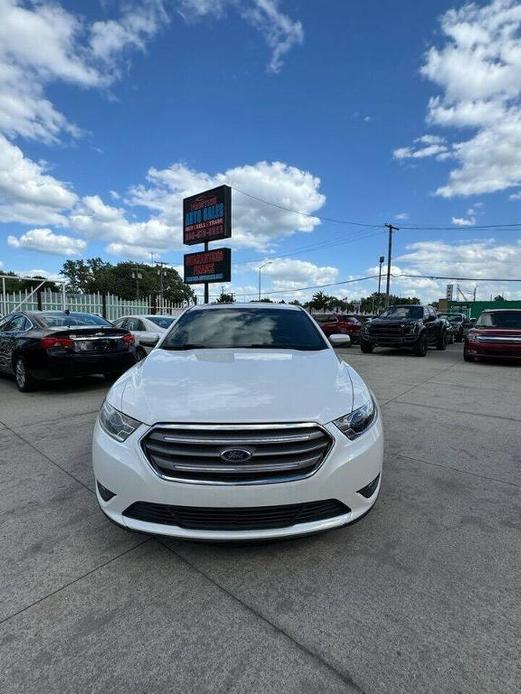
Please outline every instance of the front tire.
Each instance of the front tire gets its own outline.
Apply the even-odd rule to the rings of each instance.
[[[448,340],[448,336],[446,331],[443,331],[437,344],[437,350],[443,351],[447,349]]]
[[[428,346],[427,337],[424,332],[419,338],[414,347],[413,352],[416,356],[423,357],[427,356]]]
[[[372,343],[361,340],[360,345],[361,351],[364,353],[368,354],[372,353],[374,349],[374,345]]]
[[[35,390],[38,384],[36,380],[32,375],[25,359],[22,355],[15,358],[14,367],[15,381],[19,392],[31,392]]]
[[[465,349],[464,347],[463,356],[464,361],[469,362],[473,362],[475,361],[475,357],[468,354],[466,347]]]

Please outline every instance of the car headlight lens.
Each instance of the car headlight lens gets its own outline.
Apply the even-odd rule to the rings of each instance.
[[[333,424],[345,435],[352,440],[356,439],[366,431],[375,420],[377,413],[377,407],[372,397],[366,404],[350,413],[333,421]]]
[[[140,426],[141,422],[130,417],[117,410],[105,400],[99,414],[99,422],[107,434],[119,442],[123,442]]]

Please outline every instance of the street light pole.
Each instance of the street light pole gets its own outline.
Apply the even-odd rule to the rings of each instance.
[[[381,282],[382,270],[382,266],[385,260],[385,256],[380,256],[379,261],[379,269],[378,290],[378,309],[380,309],[381,303]]]
[[[272,263],[272,261],[268,261],[258,267],[258,300],[261,301],[261,272],[264,267]]]

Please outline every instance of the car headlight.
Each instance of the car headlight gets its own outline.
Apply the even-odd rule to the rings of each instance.
[[[352,440],[356,439],[368,429],[375,420],[377,413],[377,407],[372,397],[366,404],[350,413],[333,421],[333,424],[345,435]]]
[[[141,422],[130,417],[117,410],[106,401],[103,404],[99,414],[99,421],[102,427],[107,434],[119,442],[123,442],[140,426]]]

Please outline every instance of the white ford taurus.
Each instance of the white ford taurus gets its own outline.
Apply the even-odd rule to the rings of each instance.
[[[240,540],[296,536],[346,525],[364,516],[375,503],[380,489],[383,452],[383,434],[380,410],[371,392],[356,371],[340,359],[312,318],[299,307],[262,304],[196,306],[186,311],[146,359],[127,371],[109,390],[94,430],[93,461],[99,505],[108,518],[129,529],[189,539]],[[345,335],[329,337],[333,345],[348,340]]]

